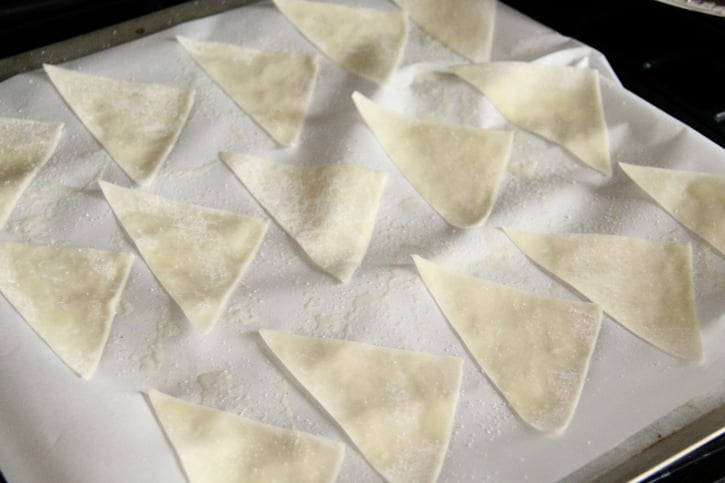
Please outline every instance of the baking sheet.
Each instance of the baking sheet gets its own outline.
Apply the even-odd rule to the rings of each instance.
[[[311,266],[296,245],[274,224],[215,330],[206,337],[194,331],[139,258],[134,265],[104,356],[90,383],[73,376],[2,298],[0,309],[0,466],[10,482],[183,482],[182,472],[140,392],[152,387],[183,398],[286,427],[291,427],[351,443],[340,429],[280,371],[255,331],[271,328],[462,357],[465,361],[464,380],[452,440],[439,481],[552,481],[571,473],[640,429],[721,382],[725,367],[725,260],[674,221],[617,169],[607,179],[573,159],[558,147],[518,130],[513,156],[492,214],[485,227],[464,232],[447,226],[399,174],[355,112],[350,96],[355,89],[386,105],[422,117],[497,128],[508,125],[476,91],[440,70],[463,61],[414,26],[399,74],[384,89],[349,74],[324,58],[312,105],[298,148],[279,149],[193,62],[174,40],[175,34],[286,51],[318,52],[269,4],[264,2],[182,25],[64,65],[85,72],[123,79],[196,87],[197,98],[190,120],[154,184],[143,190],[187,202],[269,218],[216,156],[219,150],[237,150],[284,162],[304,164],[345,161],[388,172],[389,178],[369,252],[351,282],[343,286]],[[410,253],[417,253],[458,270],[543,294],[578,300],[578,296],[540,271],[497,229],[500,225],[533,231],[610,233],[692,243],[705,358],[701,366],[684,363],[663,354],[605,317],[580,404],[567,431],[557,438],[540,434],[518,421],[454,335],[415,272]],[[25,193],[2,235],[2,239],[136,252],[113,217],[95,182],[100,178],[129,187],[129,181],[63,103],[42,71],[17,76],[0,84],[0,116],[60,121],[67,124],[56,154]],[[603,99],[614,161],[725,173],[725,155],[717,145],[621,88],[604,57],[579,43],[561,36],[501,4],[497,13],[493,58],[595,66],[602,74]],[[350,443],[339,481],[372,482],[381,480]],[[345,3],[394,8],[384,0]]]

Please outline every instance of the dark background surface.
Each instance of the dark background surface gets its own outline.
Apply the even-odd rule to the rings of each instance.
[[[625,87],[679,119],[725,147],[725,19],[680,9],[649,0],[504,0],[505,3],[561,33],[579,40],[599,50],[606,56]],[[0,0],[0,59],[50,44],[184,2],[179,0]],[[712,482],[725,483],[725,436],[715,441],[647,480],[651,482]],[[6,482],[0,472],[0,483]]]
[[[19,53],[54,43],[80,34],[89,32],[165,8],[184,3],[185,0],[13,0],[0,0],[0,59]]]

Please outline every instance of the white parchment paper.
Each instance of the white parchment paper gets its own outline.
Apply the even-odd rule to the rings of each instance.
[[[262,3],[202,19],[66,64],[81,71],[115,78],[195,87],[197,96],[190,120],[154,184],[143,190],[187,202],[269,218],[216,156],[220,150],[236,150],[284,162],[303,164],[346,161],[390,173],[369,252],[351,282],[343,286],[310,265],[294,242],[273,223],[258,254],[214,331],[205,337],[194,331],[139,258],[135,263],[99,369],[90,383],[77,378],[44,344],[2,298],[0,302],[0,467],[11,483],[184,482],[184,475],[141,393],[150,388],[285,427],[291,427],[351,443],[344,434],[275,364],[256,331],[271,328],[462,357],[465,361],[464,381],[452,441],[439,481],[551,481],[563,477],[662,416],[721,382],[725,369],[725,259],[669,217],[615,166],[613,177],[605,178],[548,142],[517,130],[513,157],[491,217],[483,228],[466,231],[450,228],[397,172],[356,112],[349,97],[355,89],[388,106],[422,117],[487,127],[511,127],[480,94],[444,71],[447,65],[464,62],[413,25],[410,42],[398,73],[389,86],[380,87],[347,73],[321,55],[321,73],[299,146],[281,150],[197,67],[173,38],[178,35],[285,51],[317,52],[269,3]],[[541,294],[573,299],[580,297],[539,270],[497,229],[500,225],[545,232],[599,232],[693,244],[697,298],[706,358],[700,366],[677,361],[643,342],[606,317],[578,409],[567,431],[557,438],[539,434],[517,419],[454,335],[415,272],[410,255],[414,252],[461,271]],[[0,116],[65,122],[65,132],[55,155],[26,192],[0,237],[16,241],[134,251],[95,184],[99,177],[129,187],[129,181],[69,110],[41,70],[14,77],[0,84]],[[603,56],[499,4],[493,53],[495,60],[519,60],[590,66],[601,71],[604,106],[614,161],[724,174],[724,150],[622,88]],[[372,482],[381,480],[350,443],[339,482]],[[384,0],[369,0],[349,4],[395,8]]]

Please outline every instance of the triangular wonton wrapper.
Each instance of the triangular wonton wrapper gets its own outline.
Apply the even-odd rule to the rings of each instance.
[[[602,313],[600,307],[594,304],[544,297],[448,270],[422,258],[414,256],[415,263],[426,286],[449,322],[484,371],[523,420],[536,429],[547,432],[561,432],[571,419],[579,399],[599,331]]]
[[[306,433],[282,428],[258,422],[238,415],[186,402],[153,390],[147,394],[155,415],[179,458],[190,483],[258,483],[262,482],[293,483],[331,483],[335,481],[344,457],[344,444]]]
[[[311,99],[318,69],[315,57],[310,55],[257,50],[230,44],[214,42],[204,42],[181,37],[176,38],[191,56],[222,89],[250,116],[281,145],[288,146],[295,143],[302,129],[307,109]]]
[[[194,327],[202,332],[209,332],[224,309],[228,299],[256,253],[267,227],[267,223],[254,217],[173,201],[162,197],[124,188],[102,181],[100,186],[118,220],[132,240],[150,269],[167,292],[178,304]]]
[[[641,239],[611,235],[589,234],[534,234],[505,229],[506,234],[530,259],[577,290],[590,300],[600,305],[606,313],[626,328],[649,343],[669,354],[686,360],[699,361],[702,356],[698,317],[696,311],[690,245],[674,243],[662,243]]]
[[[70,368],[84,379],[91,379],[102,356],[121,295],[126,283],[134,258],[132,254],[111,252],[85,248],[50,247],[0,242],[0,291],[31,327]]]
[[[513,138],[512,131],[487,130],[461,125],[456,125],[413,119],[382,107],[356,92],[353,99],[360,113],[388,155],[420,195],[451,225],[461,228],[469,228],[482,225],[492,208],[511,153]]]
[[[360,264],[369,246],[387,174],[347,163],[326,164],[315,166],[298,166],[277,163],[237,153],[225,152],[219,155],[260,204],[300,246],[315,264],[341,281],[346,283]]]
[[[432,36],[457,53],[475,62],[484,62],[489,60],[492,46],[496,5],[497,0],[392,0],[397,4],[418,24]]]
[[[172,149],[189,115],[193,103],[194,91],[162,85],[123,81],[85,74],[51,65],[44,65],[45,70],[58,91],[73,111],[91,133],[132,180],[141,184],[150,184]]]
[[[283,332],[264,330],[260,332],[269,347],[291,373],[337,422],[355,444],[371,465],[389,482],[434,482],[444,461],[451,434],[462,378],[462,359],[400,350],[341,340],[300,336]]]
[[[4,226],[22,194],[54,152],[60,139],[63,124],[19,119],[0,118],[0,229]]]
[[[395,70],[401,57],[407,40],[408,30],[407,18],[401,11],[370,9],[303,0],[274,0],[275,5],[290,21],[295,27],[332,60],[347,70],[375,82],[380,83],[386,82]]]
[[[716,248],[721,254],[725,255],[725,176],[720,176],[702,173],[632,165],[619,163],[628,176],[678,221]]]
[[[510,122],[562,146],[586,164],[607,176],[611,175],[611,165],[608,136],[600,90],[598,72],[592,69],[563,66],[547,66],[521,62],[492,62],[481,64],[453,66],[451,71],[481,91]]]

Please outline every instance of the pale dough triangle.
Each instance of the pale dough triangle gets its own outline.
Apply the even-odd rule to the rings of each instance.
[[[696,311],[690,245],[674,243],[662,243],[641,239],[610,235],[590,234],[534,234],[505,229],[507,235],[533,261],[583,294],[587,298],[601,306],[606,313],[636,335],[669,354],[686,360],[699,361],[702,356],[698,317]]]
[[[174,201],[158,196],[120,187],[100,180],[100,185],[117,218],[162,286],[178,304],[194,327],[203,332],[210,331],[226,305],[228,299],[257,251],[267,227],[267,223],[254,217]]]
[[[378,83],[386,82],[396,68],[406,44],[408,31],[407,17],[400,11],[367,9],[305,0],[273,0],[276,6],[307,38],[336,63],[351,72]]]
[[[355,444],[371,465],[389,482],[432,482],[436,479],[444,460],[451,434],[462,378],[462,359],[400,350],[341,340],[300,336],[283,332],[264,330],[260,332],[269,347],[291,373],[337,422]]]
[[[21,195],[53,153],[60,139],[63,124],[19,119],[0,118],[0,229],[4,226]]]
[[[250,116],[280,144],[286,146],[293,144],[297,139],[304,123],[306,113],[312,94],[318,69],[315,56],[301,54],[263,51],[224,43],[199,41],[181,37],[176,38],[191,56],[224,91]]]
[[[708,242],[722,254],[725,255],[725,176],[720,176],[701,173],[633,165],[620,162],[620,165],[628,176],[678,221]]]
[[[492,46],[496,5],[497,0],[392,0],[397,4],[417,23],[428,33],[455,52],[475,62],[484,62],[489,60]]]
[[[154,413],[178,456],[190,483],[260,483],[265,482],[288,483],[331,483],[335,481],[344,457],[344,444],[306,433],[282,428],[262,423],[234,414],[186,402],[153,390],[147,393]]]
[[[369,245],[386,179],[386,174],[351,164],[341,163],[312,166],[296,166],[277,163],[238,153],[225,152],[220,154],[221,159],[228,165],[254,197],[320,268],[343,282],[347,282],[362,261]]]
[[[187,119],[193,103],[194,91],[161,85],[123,81],[85,74],[51,65],[44,65],[45,70],[58,91],[84,125],[133,181],[145,185],[151,182],[173,147]]]
[[[510,122],[539,135],[562,146],[586,164],[607,176],[611,175],[611,166],[607,126],[605,122],[598,75],[594,69],[563,66],[548,66],[519,62],[493,62],[481,64],[453,66],[452,72],[479,89]]]
[[[134,257],[130,254],[82,248],[50,247],[0,242],[0,289],[5,297],[33,329],[70,368],[84,379],[91,379],[102,356],[121,294],[125,286]]]
[[[451,225],[461,228],[469,228],[481,225],[489,214],[495,201],[512,150],[513,132],[507,131],[478,129],[469,126],[448,124],[413,119],[382,107],[356,92],[353,99],[360,113],[388,155],[421,196]]]
[[[547,432],[560,432],[566,427],[576,408],[599,331],[602,313],[600,307],[594,304],[544,297],[448,270],[415,255],[414,260],[424,282],[443,313],[481,367],[524,421],[539,430]]]

